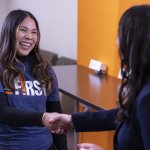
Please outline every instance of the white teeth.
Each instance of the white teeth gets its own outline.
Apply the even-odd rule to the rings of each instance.
[[[32,45],[29,43],[21,42],[19,43],[23,46],[27,46],[30,47]]]

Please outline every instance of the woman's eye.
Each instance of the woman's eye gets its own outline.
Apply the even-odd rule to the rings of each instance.
[[[20,31],[25,32],[26,30],[21,28]]]
[[[37,34],[37,32],[35,31],[33,32],[31,33],[33,34]]]

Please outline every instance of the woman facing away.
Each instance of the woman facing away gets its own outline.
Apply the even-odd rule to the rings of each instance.
[[[39,51],[40,33],[38,22],[35,18],[30,12],[22,10],[13,10],[7,16],[2,27],[0,41],[0,106],[0,150],[54,150],[57,146],[57,150],[67,150],[66,135],[56,135],[51,133],[49,125],[49,118],[51,114],[50,112],[61,112],[59,97],[59,93],[56,75],[55,75],[54,71],[48,62],[44,61]]]
[[[150,150],[150,5],[137,5],[132,7],[125,11],[121,18],[119,23],[118,36],[119,50],[121,62],[122,84],[119,93],[119,107],[115,109],[107,110],[101,110],[97,112],[81,112],[75,113],[71,115],[64,114],[59,114],[55,113],[55,117],[51,118],[51,120],[53,123],[53,132],[58,133],[63,133],[63,130],[59,130],[58,131],[59,127],[68,126],[73,126],[77,132],[86,131],[101,131],[116,130],[114,138],[114,150]],[[88,143],[79,144],[79,150],[101,150],[100,147],[93,144]]]

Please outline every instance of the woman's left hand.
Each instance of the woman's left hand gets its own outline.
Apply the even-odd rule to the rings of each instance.
[[[77,144],[79,148],[79,150],[103,150],[101,147],[95,144],[87,143],[80,143],[82,144]]]

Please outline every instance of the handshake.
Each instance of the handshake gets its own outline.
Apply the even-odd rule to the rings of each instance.
[[[52,133],[59,134],[64,134],[68,131],[67,130],[73,127],[72,118],[72,116],[67,114],[51,113],[44,113],[42,119],[43,125],[51,130]],[[95,144],[87,143],[79,143],[81,144],[77,144],[79,149],[80,150],[103,150],[102,148]]]
[[[68,131],[67,130],[72,128],[73,126],[72,122],[72,118],[71,115],[66,114],[52,113],[44,113],[42,118],[42,122],[44,126],[50,129],[52,133],[59,134],[64,134]]]

